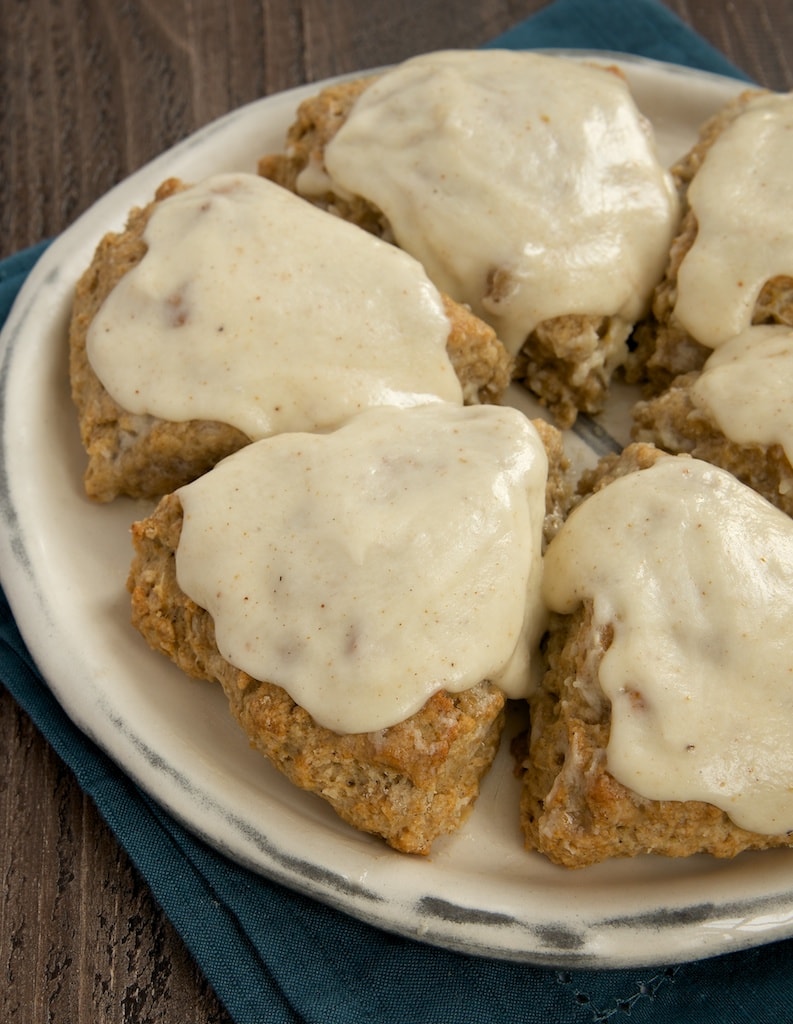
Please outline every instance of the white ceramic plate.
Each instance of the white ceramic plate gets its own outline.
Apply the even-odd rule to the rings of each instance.
[[[610,966],[687,960],[758,944],[793,933],[793,859],[789,851],[748,854],[724,863],[700,856],[677,862],[647,856],[570,873],[524,851],[517,823],[517,788],[505,744],[471,819],[458,835],[439,842],[428,860],[403,856],[342,824],[322,801],[293,788],[253,751],[228,713],[219,687],[190,681],[162,657],[152,653],[130,626],[125,581],[130,558],[129,523],[147,512],[147,506],[122,500],[106,508],[90,504],[82,493],[83,456],[68,391],[65,336],[72,289],[104,231],[121,228],[130,207],[148,201],[159,181],[174,174],[190,181],[224,169],[254,170],[257,156],[278,149],[297,102],[317,87],[311,86],[252,103],[202,130],[116,187],[49,248],[27,281],[2,335],[1,577],[25,640],[56,697],[75,722],[178,819],[232,859],[383,928],[446,947],[474,953],[548,964]],[[620,58],[640,104],[656,126],[662,156],[668,163],[688,147],[699,123],[741,87],[734,81],[631,58]],[[620,409],[615,409],[608,428],[619,434]]]

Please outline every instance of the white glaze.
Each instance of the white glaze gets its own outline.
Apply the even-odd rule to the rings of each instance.
[[[532,423],[515,409],[437,404],[405,411],[386,408],[365,412],[331,435],[285,434],[247,447],[178,493],[186,515],[177,554],[178,583],[184,592],[213,615],[218,646],[225,659],[254,677],[279,684],[320,723],[338,732],[368,732],[392,725],[419,710],[436,690],[462,691],[488,678],[514,697],[526,695],[533,680],[529,664],[545,618],[540,598],[541,548],[547,469],[546,452]]]
[[[450,327],[440,295],[414,259],[358,229],[320,211],[267,180],[248,174],[217,175],[162,201],[151,216],[144,235],[148,250],[142,261],[121,279],[103,304],[88,331],[88,357],[101,381],[124,409],[175,421],[202,419],[232,424],[253,439],[288,430],[328,429],[364,408],[385,404],[405,406],[440,400],[462,402],[461,388],[445,349]]]

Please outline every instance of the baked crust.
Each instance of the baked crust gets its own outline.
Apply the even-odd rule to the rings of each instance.
[[[513,378],[523,383],[549,411],[560,429],[572,426],[579,412],[596,413],[603,408],[613,374],[628,356],[627,340],[633,325],[617,316],[584,315],[570,314],[547,319],[528,335],[515,361]],[[258,164],[260,174],[299,195],[299,176],[308,169],[312,178],[311,202],[389,241],[395,240],[392,229],[384,213],[360,196],[335,193],[325,168],[324,151],[348,116],[357,98],[377,77],[372,76],[329,86],[300,105],[295,118],[287,133],[284,153],[263,155]],[[492,297],[508,284],[508,274],[495,270],[491,276],[488,295]],[[325,189],[316,188],[317,182],[325,183]]]
[[[552,615],[547,641],[548,669],[539,692],[531,701],[531,734],[520,737],[514,748],[522,784],[520,815],[527,848],[541,852],[555,863],[574,869],[616,857],[630,857],[645,853],[683,857],[702,852],[727,859],[744,850],[793,845],[793,836],[767,836],[749,832],[736,826],[722,810],[703,802],[650,800],[633,793],[609,774],[606,753],[610,729],[610,703],[600,688],[597,672],[613,636],[610,626],[599,630],[593,625],[591,600],[570,615]],[[583,487],[593,493],[622,475],[649,467],[664,454],[650,445],[630,445],[621,456],[609,456],[583,480]]]
[[[83,481],[88,497],[105,503],[122,494],[137,498],[158,498],[210,470],[218,461],[249,443],[249,438],[239,430],[224,423],[202,420],[176,422],[127,412],[109,395],[89,363],[85,344],[91,323],[103,302],[120,280],[143,259],[146,249],[143,233],[156,205],[187,186],[177,179],[168,179],[158,189],[152,202],[131,212],[123,232],[107,234],[100,243],[91,263],[77,284],[69,330],[70,375],[73,400],[77,410],[82,442],[89,458]],[[444,306],[451,325],[446,349],[462,386],[464,401],[469,404],[497,401],[511,380],[511,360],[493,330],[460,305],[443,296]]]
[[[387,219],[375,205],[358,196],[341,196],[333,192],[324,164],[324,150],[347,118],[356,100],[378,76],[367,76],[335,84],[304,100],[297,109],[295,119],[287,130],[285,152],[265,155],[258,160],[258,174],[299,195],[298,178],[309,167],[327,182],[327,189],[311,195],[313,203],[389,241],[393,241]]]

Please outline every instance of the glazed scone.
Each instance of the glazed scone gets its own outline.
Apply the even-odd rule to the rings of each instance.
[[[645,314],[677,226],[678,206],[671,180],[658,163],[650,128],[635,106],[623,77],[613,70],[545,55],[499,51],[460,51],[422,55],[378,76],[335,84],[302,104],[288,133],[284,153],[262,157],[259,172],[322,207],[396,243],[418,258],[438,286],[492,325],[515,360],[515,375],[549,408],[558,426],[571,426],[579,411],[597,412],[604,403],[611,378],[627,357],[626,340],[635,321]]]
[[[700,141],[674,171],[684,197],[685,213],[681,235],[675,241],[667,274],[655,297],[652,318],[636,330],[638,347],[630,375],[646,381],[648,396],[634,409],[633,439],[653,443],[673,453],[685,452],[729,470],[789,514],[793,511],[793,472],[787,410],[793,377],[793,235],[784,212],[789,205],[789,168],[793,153],[793,96],[753,91],[742,94],[703,127]]]
[[[696,145],[671,169],[681,198],[682,218],[679,232],[671,247],[666,271],[653,296],[651,315],[636,327],[632,341],[635,350],[628,361],[629,379],[646,383],[650,391],[658,393],[676,377],[702,368],[712,349],[753,324],[793,324],[793,233],[788,226],[783,180],[790,162],[786,139],[793,109],[793,95],[779,95],[757,90],[745,90],[703,125]],[[699,229],[703,214],[705,218],[704,232]]]
[[[329,429],[366,407],[387,403],[411,405],[427,401],[476,402],[497,400],[510,380],[510,359],[491,328],[437,291],[417,263],[393,247],[311,207],[254,174],[218,175],[190,187],[172,179],[162,184],[151,204],[131,212],[124,232],[107,234],[77,287],[69,333],[71,386],[88,463],[84,483],[89,497],[108,502],[120,494],[154,499],[193,479],[253,439],[286,430]]]
[[[296,785],[319,795],[347,822],[405,852],[428,853],[435,838],[456,830],[468,815],[499,744],[506,696],[529,687],[545,613],[538,599],[543,530],[553,533],[565,510],[556,505],[566,495],[558,434],[546,424],[533,426],[512,408],[428,406],[411,410],[372,409],[330,435],[283,435],[249,445],[198,481],[163,499],[153,514],[133,527],[135,554],[129,577],[133,623],[149,644],[194,677],[221,682],[233,714],[252,744]],[[494,472],[499,483],[491,497],[471,485]],[[219,514],[224,522],[222,537],[211,526]],[[254,582],[246,575],[249,560],[256,566]],[[250,522],[244,495],[253,496]],[[253,544],[264,544],[259,555],[250,554]],[[280,461],[294,468],[285,476]]]
[[[698,460],[665,454],[641,443],[607,459],[583,481],[587,494],[549,547],[546,558],[546,596],[553,611],[547,642],[548,672],[531,702],[531,732],[516,747],[522,781],[521,818],[528,847],[567,867],[578,868],[611,858],[653,853],[677,858],[701,852],[729,858],[741,851],[791,845],[793,764],[789,753],[791,644],[787,624],[793,605],[789,585],[793,563],[793,527],[779,511],[724,472]]]

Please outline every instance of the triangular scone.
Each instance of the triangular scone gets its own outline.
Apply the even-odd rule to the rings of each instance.
[[[510,381],[511,360],[490,327],[437,291],[415,261],[367,233],[308,206],[254,174],[218,175],[189,186],[171,178],[160,186],[152,203],[132,211],[123,232],[106,234],[77,286],[69,332],[71,388],[88,457],[85,485],[89,497],[106,502],[121,494],[154,499],[203,474],[222,458],[256,438],[285,430],[330,429],[365,407],[386,403],[408,405],[439,400],[472,403],[497,400]]]
[[[515,359],[515,374],[551,411],[558,426],[571,426],[579,411],[598,412],[605,401],[612,376],[628,356],[626,342],[635,321],[645,313],[677,224],[677,202],[671,180],[657,162],[651,129],[634,104],[624,78],[615,70],[546,55],[490,50],[422,54],[380,75],[331,85],[301,105],[287,136],[284,153],[262,157],[259,172],[320,206],[400,245],[419,259],[438,286],[490,323]]]
[[[789,401],[793,386],[793,328],[775,325],[752,327],[711,354],[702,369],[678,376],[660,395],[637,402],[633,410],[632,436],[637,441],[653,443],[671,453],[685,453],[727,470],[786,513],[793,516],[793,422]]]
[[[528,848],[572,869],[612,858],[652,853],[678,858],[700,852],[729,858],[743,850],[793,845],[793,809],[790,798],[793,771],[787,739],[791,724],[787,625],[793,606],[788,587],[793,564],[793,528],[785,516],[723,471],[684,456],[671,456],[641,443],[605,460],[584,480],[585,496],[549,547],[546,559],[546,596],[553,607],[546,649],[549,670],[531,700],[531,731],[514,745],[522,781],[521,818]],[[594,522],[598,533],[584,549],[580,542]],[[773,662],[769,651],[780,636],[783,653]],[[737,510],[730,524],[719,514],[726,508]]]
[[[150,517],[133,525],[135,555],[129,578],[133,622],[152,648],[166,655],[191,676],[221,682],[233,714],[252,743],[293,783],[324,798],[346,822],[406,852],[428,853],[434,839],[457,829],[467,816],[498,747],[504,720],[505,690],[527,684],[545,614],[537,604],[540,549],[564,515],[566,465],[558,432],[541,422],[535,428],[516,411],[489,406],[464,409],[448,406],[369,411],[330,435],[286,435],[249,445],[196,483],[164,498]],[[209,557],[216,559],[214,519],[203,499],[221,473],[255,464],[256,526],[228,527],[227,520],[239,506],[236,485],[230,492],[220,534],[266,544],[255,564],[270,583],[250,620],[255,639],[228,638],[228,625],[187,595],[179,582],[187,571],[190,590],[197,584],[184,565],[185,505],[209,524],[206,544],[199,538],[201,580]],[[529,535],[493,534],[491,521],[510,490]],[[480,425],[498,421],[513,437],[502,452],[498,441],[488,457],[481,449]],[[347,441],[366,448],[369,460],[351,479],[337,452]],[[207,605],[236,586],[237,572],[220,557],[226,583],[209,583]],[[341,485],[335,498],[315,494],[314,482],[322,464]],[[251,649],[274,669],[251,674],[221,654],[219,646],[240,666]],[[470,483],[500,464],[493,493],[471,493]],[[245,588],[239,614],[231,613],[232,633],[255,599]],[[273,460],[276,447],[293,468],[284,475]],[[332,530],[332,540],[316,541],[315,523]],[[392,444],[390,430],[400,433],[405,424],[408,445]],[[534,480],[531,499],[519,481],[525,471]],[[514,437],[529,438],[531,450],[514,449]],[[388,726],[394,700],[403,708]],[[462,530],[465,555],[454,552]],[[280,498],[294,511],[284,519]],[[450,684],[436,688],[446,672]],[[284,686],[266,680],[275,674]]]
[[[673,453],[684,452],[729,470],[789,514],[793,513],[793,434],[787,411],[793,380],[793,235],[788,214],[789,170],[793,154],[793,96],[754,91],[741,94],[703,127],[699,142],[674,170],[686,210],[680,234],[673,244],[666,277],[656,291],[652,317],[636,330],[637,347],[630,374],[645,383],[649,395],[634,408],[633,439],[653,443]]]

